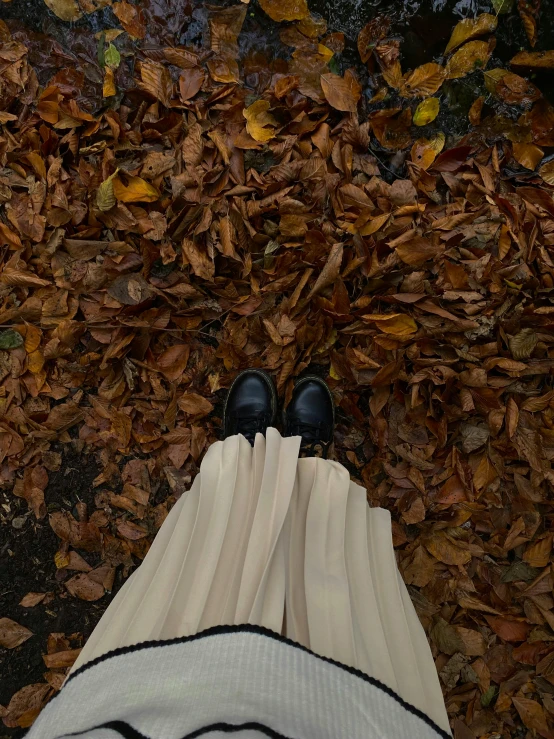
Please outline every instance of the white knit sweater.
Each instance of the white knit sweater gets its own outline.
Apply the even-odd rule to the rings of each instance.
[[[230,733],[239,738],[306,739],[422,739],[450,738],[430,718],[404,701],[386,686],[356,670],[323,658],[270,631],[253,626],[221,626],[193,636],[164,641],[146,642],[116,650],[86,664],[70,676],[59,694],[48,704],[27,735],[29,739],[57,739],[73,736],[101,739],[192,739],[196,737],[216,738]]]

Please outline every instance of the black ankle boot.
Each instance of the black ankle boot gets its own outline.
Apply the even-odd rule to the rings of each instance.
[[[224,438],[237,434],[242,434],[253,446],[257,432],[265,435],[267,428],[275,424],[277,409],[277,394],[271,377],[263,371],[255,369],[250,369],[242,372],[236,377],[229,390],[224,410]]]
[[[335,416],[333,397],[326,383],[320,378],[316,376],[307,376],[298,381],[294,389],[292,399],[284,413],[284,436],[302,436],[301,451],[304,456],[316,456],[319,447],[323,458],[327,458],[328,450],[333,440]]]

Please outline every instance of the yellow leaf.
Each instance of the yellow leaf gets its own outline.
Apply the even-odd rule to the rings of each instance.
[[[488,92],[495,95],[498,83],[505,75],[509,74],[508,70],[500,68],[496,68],[491,70],[487,70],[484,74],[484,78],[485,86]]]
[[[140,177],[132,176],[126,176],[127,185],[118,176],[113,179],[113,189],[116,199],[122,202],[153,202],[159,199],[160,195],[159,191],[150,183]]]
[[[327,62],[334,56],[334,52],[323,44],[318,44],[318,54],[322,56]]]
[[[55,564],[57,569],[61,569],[67,567],[70,561],[70,557],[69,557],[68,553],[61,551],[57,551],[54,557]]]
[[[359,230],[359,234],[363,236],[369,236],[378,231],[386,224],[390,217],[390,213],[384,213],[386,214],[379,215],[374,218],[361,228]]]
[[[31,373],[35,374],[39,374],[42,370],[44,366],[45,359],[39,348],[28,355],[28,368]]]
[[[310,16],[310,14],[306,0],[260,0],[260,5],[265,12],[275,21],[279,22],[286,21],[301,20]]]
[[[540,51],[536,52],[522,51],[510,60],[510,66],[523,67],[534,70],[541,69],[554,69],[554,50],[550,50],[546,51]]]
[[[96,198],[96,205],[100,211],[105,211],[110,210],[116,203],[116,199],[114,193],[113,181],[117,174],[117,171],[102,182],[97,191]]]
[[[419,104],[416,109],[413,118],[413,123],[418,126],[424,126],[436,119],[440,109],[440,104],[438,98],[430,97]]]
[[[538,147],[532,144],[525,144],[513,143],[513,153],[514,157],[519,164],[527,169],[534,171],[544,156],[544,151]]]
[[[78,20],[83,15],[76,0],[45,0],[45,3],[54,14],[63,21],[70,22]]]
[[[432,62],[420,66],[410,74],[403,78],[399,91],[402,97],[410,98],[413,97],[427,97],[436,93],[441,86],[445,78],[446,72],[442,66],[436,63]]]
[[[481,41],[471,41],[458,50],[449,60],[446,67],[446,79],[456,79],[461,78],[470,73],[484,68],[488,62],[492,53],[492,47],[487,42]]]
[[[321,75],[321,84],[325,97],[331,106],[337,110],[347,112],[356,112],[358,102],[361,96],[362,88],[355,76],[348,69],[344,77],[331,73]]]
[[[270,107],[269,101],[264,100],[258,100],[247,108],[243,110],[243,115],[247,121],[246,128],[251,137],[257,141],[262,142],[266,142],[275,137],[275,127],[279,124],[268,111]]]
[[[554,186],[554,159],[542,166],[539,170],[539,174],[546,183]]]
[[[370,314],[362,316],[363,320],[376,323],[377,327],[384,333],[391,334],[395,336],[406,336],[417,332],[417,325],[415,321],[412,317],[405,314],[397,313],[391,313],[389,314]]]
[[[479,96],[473,103],[468,113],[468,117],[471,125],[476,126],[480,125],[482,112],[485,100],[485,96]]]
[[[40,346],[42,334],[41,330],[35,326],[28,323],[25,328],[25,337],[24,344],[26,352],[30,354],[36,350]]]
[[[112,69],[106,66],[105,70],[105,74],[103,86],[103,98],[114,96],[116,93],[116,89],[114,77],[114,73]]]
[[[493,15],[485,13],[474,19],[466,19],[459,22],[455,27],[449,42],[444,53],[448,54],[465,42],[485,34],[494,32],[497,26],[497,18]]]

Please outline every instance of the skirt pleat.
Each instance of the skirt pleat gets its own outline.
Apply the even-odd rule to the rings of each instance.
[[[448,721],[433,658],[422,627],[396,565],[388,510],[368,508],[365,490],[352,482],[346,469],[338,463],[314,458],[299,459],[300,437],[282,438],[276,429],[269,428],[265,438],[258,433],[253,449],[242,435],[214,443],[206,454],[192,488],[176,502],[160,529],[143,563],[118,592],[84,647],[72,670],[115,648],[149,640],[187,636],[217,625],[255,624],[283,634],[319,654],[358,669],[386,684],[448,731]]]

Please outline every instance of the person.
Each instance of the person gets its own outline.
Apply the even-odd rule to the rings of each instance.
[[[345,467],[326,458],[334,433],[334,402],[326,383],[315,375],[299,379],[282,420],[282,434],[277,430],[278,398],[271,378],[260,369],[241,372],[230,388],[224,410],[224,439],[209,447],[191,489],[172,508],[143,562],[116,595],[84,647],[61,690],[45,708],[29,732],[30,739],[59,739],[63,737],[181,739],[234,735],[278,739],[355,739],[449,737],[449,724],[433,658],[423,630],[397,568],[392,543],[390,514],[384,509],[367,507],[366,490],[351,481]]]

